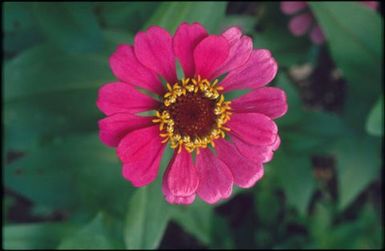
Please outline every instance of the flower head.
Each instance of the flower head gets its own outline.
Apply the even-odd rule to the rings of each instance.
[[[277,64],[267,49],[252,49],[252,40],[235,27],[230,28],[220,35],[209,35],[202,25],[182,23],[178,28],[173,37],[165,30],[156,26],[150,27],[147,31],[136,34],[133,45],[120,45],[110,58],[110,65],[114,74],[120,81],[106,84],[100,88],[97,102],[97,106],[107,117],[99,121],[100,135],[102,142],[117,149],[117,153],[123,164],[123,176],[135,186],[145,186],[156,179],[163,151],[167,145],[174,150],[174,154],[163,176],[162,190],[168,203],[183,204],[192,203],[197,195],[209,204],[230,196],[233,184],[246,188],[253,186],[263,175],[263,164],[271,160],[274,151],[279,147],[280,141],[276,124],[273,120],[285,114],[287,110],[286,96],[282,90],[272,87],[265,87],[277,74]],[[250,93],[228,101],[225,96],[228,91],[251,89]],[[177,59],[183,69],[184,76],[178,79],[176,69]],[[154,116],[142,116],[136,113],[153,110]],[[168,83],[161,84],[161,77]]]
[[[281,4],[281,11],[288,15],[293,15],[294,17],[290,20],[289,24],[289,28],[292,34],[296,36],[300,36],[304,35],[309,32],[309,36],[313,43],[318,44],[322,44],[325,39],[324,35],[320,27],[316,22],[314,17],[308,6],[307,2],[303,1],[282,1]],[[361,3],[372,9],[376,9],[378,5],[378,1],[361,1]]]

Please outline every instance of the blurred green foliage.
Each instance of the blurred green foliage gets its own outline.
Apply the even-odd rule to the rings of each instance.
[[[383,242],[383,229],[381,224],[382,194],[380,190],[382,162],[381,157],[381,142],[383,138],[383,100],[382,89],[383,21],[381,15],[357,3],[311,3],[310,7],[326,36],[325,51],[310,43],[306,37],[296,38],[286,29],[289,18],[280,12],[279,3],[263,2],[255,4],[219,2],[33,3],[16,3],[6,2],[3,6],[3,124],[5,130],[3,144],[3,178],[6,192],[3,198],[3,247],[25,249],[57,248],[62,249],[113,248],[154,249],[159,247],[256,248],[380,248]],[[95,105],[97,91],[101,84],[115,80],[108,65],[108,58],[118,44],[131,43],[136,32],[152,25],[160,25],[173,33],[181,21],[200,22],[212,33],[219,33],[229,26],[238,25],[253,38],[255,48],[266,48],[271,50],[281,68],[272,84],[286,90],[289,106],[288,114],[277,120],[282,142],[272,161],[267,164],[264,178],[251,189],[245,190],[235,188],[231,198],[214,206],[207,205],[198,199],[192,206],[172,206],[166,203],[161,192],[161,174],[153,184],[136,190],[122,178],[120,164],[114,150],[108,148],[99,141],[97,133],[97,120],[103,117]],[[302,101],[301,89],[292,74],[293,66],[307,64],[317,69],[321,52],[330,55],[346,83],[346,93],[341,96],[342,112],[313,108]],[[161,169],[163,171],[173,153],[168,149],[163,157]],[[319,156],[332,160],[324,166],[313,159]],[[231,14],[231,8],[243,5],[247,10]],[[20,203],[25,199],[31,204],[20,211]],[[21,213],[30,218],[24,222],[18,219]],[[50,218],[55,213],[61,215],[57,221]]]

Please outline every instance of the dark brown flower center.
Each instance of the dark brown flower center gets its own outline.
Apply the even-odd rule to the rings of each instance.
[[[202,92],[198,91],[197,93],[187,93],[186,95],[178,97],[177,102],[176,102],[165,108],[169,113],[171,117],[174,121],[174,132],[179,134],[183,137],[185,136],[189,136],[193,139],[199,137],[201,138],[210,134],[211,131],[216,124],[217,115],[214,114],[214,110],[216,102],[207,98],[203,96]]]

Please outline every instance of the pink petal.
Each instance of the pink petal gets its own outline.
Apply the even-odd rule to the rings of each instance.
[[[170,191],[164,179],[163,178],[162,187],[162,191],[165,197],[166,201],[170,203],[171,204],[191,204],[195,199],[196,195],[195,193],[189,196],[183,197],[178,197],[173,195]]]
[[[300,36],[306,33],[310,27],[313,22],[314,19],[311,13],[309,12],[307,13],[306,13],[293,17],[289,23],[289,28],[292,33],[296,36]]]
[[[257,88],[265,85],[269,83],[275,76],[277,72],[278,68],[276,61],[272,57],[270,51],[263,49],[258,49],[253,51],[249,59],[245,64],[229,73],[223,80],[220,84],[224,87],[226,92],[237,89]]]
[[[252,186],[263,176],[264,172],[263,166],[260,161],[260,163],[255,163],[249,160],[240,154],[238,150],[234,145],[223,139],[215,141],[218,158],[222,160],[227,166],[230,170],[232,174],[234,179],[234,183],[240,187],[244,188],[248,188]]]
[[[229,55],[226,60],[224,64],[216,71],[214,75],[219,76],[232,70],[243,65],[249,58],[252,52],[253,48],[253,44],[251,38],[247,36],[242,36],[242,33],[240,29],[236,27],[232,27],[225,31],[222,36],[226,38],[230,46]]]
[[[371,9],[376,10],[379,4],[379,2],[377,1],[361,1],[361,3],[365,5]]]
[[[318,44],[322,44],[325,40],[325,38],[322,31],[319,26],[315,26],[312,30],[310,34],[310,37],[313,43]]]
[[[138,60],[134,53],[133,47],[128,45],[120,45],[112,55],[109,60],[111,68],[114,74],[120,81],[139,87],[149,90],[160,95],[164,92],[163,88],[161,83],[157,77],[152,71],[141,64]]]
[[[232,110],[239,113],[250,112],[261,113],[273,119],[283,116],[287,111],[287,104],[286,95],[284,91],[278,88],[272,87],[264,87],[255,90],[234,100],[232,100],[231,105]]]
[[[273,155],[273,151],[274,151],[278,148],[280,143],[280,139],[278,135],[277,134],[277,139],[273,145],[264,146],[258,145],[252,145],[244,142],[236,137],[231,137],[231,138],[234,143],[234,144],[241,154],[242,155],[246,158],[256,163],[264,163],[268,162],[272,159]]]
[[[281,11],[286,14],[293,14],[307,7],[307,3],[303,1],[282,1],[280,7],[281,7]]]
[[[233,178],[231,173],[227,166],[219,159],[215,156],[213,154],[209,148],[205,148],[200,151],[196,158],[196,167],[200,178],[200,182],[197,191],[198,196],[207,203],[212,204],[216,203],[218,200],[228,198],[231,194],[232,190]]]
[[[227,41],[223,36],[210,35],[204,39],[198,44],[194,50],[193,54],[194,58],[196,75],[200,75],[201,77],[206,79],[211,80],[216,77],[214,74],[217,69],[225,62],[229,54],[229,45]]]
[[[172,43],[172,37],[167,31],[162,28],[158,26],[152,26],[145,32],[140,32],[135,36],[134,41],[134,47],[135,53],[140,62],[147,67],[156,73],[162,76],[170,83],[175,83],[177,79],[175,61],[175,57],[173,52]]]
[[[281,141],[279,135],[277,135],[277,139],[276,140],[272,146],[272,150],[275,151],[278,149],[281,143]]]
[[[159,106],[159,102],[139,92],[134,88],[127,84],[119,82],[109,83],[102,86],[99,90],[98,98],[96,103],[98,108],[104,113],[108,115],[121,112],[127,112],[132,113],[151,110],[156,108]]]
[[[127,113],[118,113],[105,118],[98,121],[99,129],[99,136],[102,142],[109,146],[116,147],[119,143],[122,138],[128,133],[132,131],[140,128],[147,127],[153,125],[152,117],[143,117],[137,116],[133,114]]]
[[[233,44],[239,40],[242,36],[243,35],[241,29],[235,26],[228,28],[227,30],[222,33],[222,37],[223,36],[228,40],[229,44]]]
[[[163,188],[166,199],[171,203],[175,202],[178,203],[188,202],[191,201],[187,198],[193,198],[190,196],[194,196],[197,189],[199,183],[199,179],[196,168],[193,164],[191,154],[184,149],[179,153],[175,150],[173,158],[170,162],[163,179]]]
[[[231,129],[230,134],[235,136],[242,140],[246,143],[253,145],[263,145],[261,146],[272,145],[275,141],[277,136],[278,130],[276,125],[273,120],[265,115],[258,113],[233,113],[230,120],[226,125]]]
[[[195,73],[195,67],[194,63],[193,52],[198,43],[208,35],[208,34],[204,27],[197,23],[190,24],[182,23],[178,28],[173,38],[173,46],[176,57],[179,59],[183,69],[185,77],[194,77]]]
[[[161,138],[159,135],[159,125],[148,127],[130,132],[121,140],[117,148],[117,153],[123,164],[123,175],[127,180],[131,181],[133,185],[137,187],[144,186],[154,181],[158,173],[159,165],[165,145],[161,143]]]

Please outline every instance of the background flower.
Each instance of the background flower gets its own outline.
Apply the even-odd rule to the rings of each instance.
[[[320,27],[316,22],[312,13],[308,8],[307,2],[303,1],[285,1],[281,2],[281,11],[288,15],[294,15],[294,17],[290,20],[289,24],[289,28],[293,35],[297,36],[301,36],[309,32],[309,36],[313,43],[317,44],[321,44],[324,42],[325,38]],[[374,10],[378,7],[378,1],[361,1],[361,3],[370,8]]]

